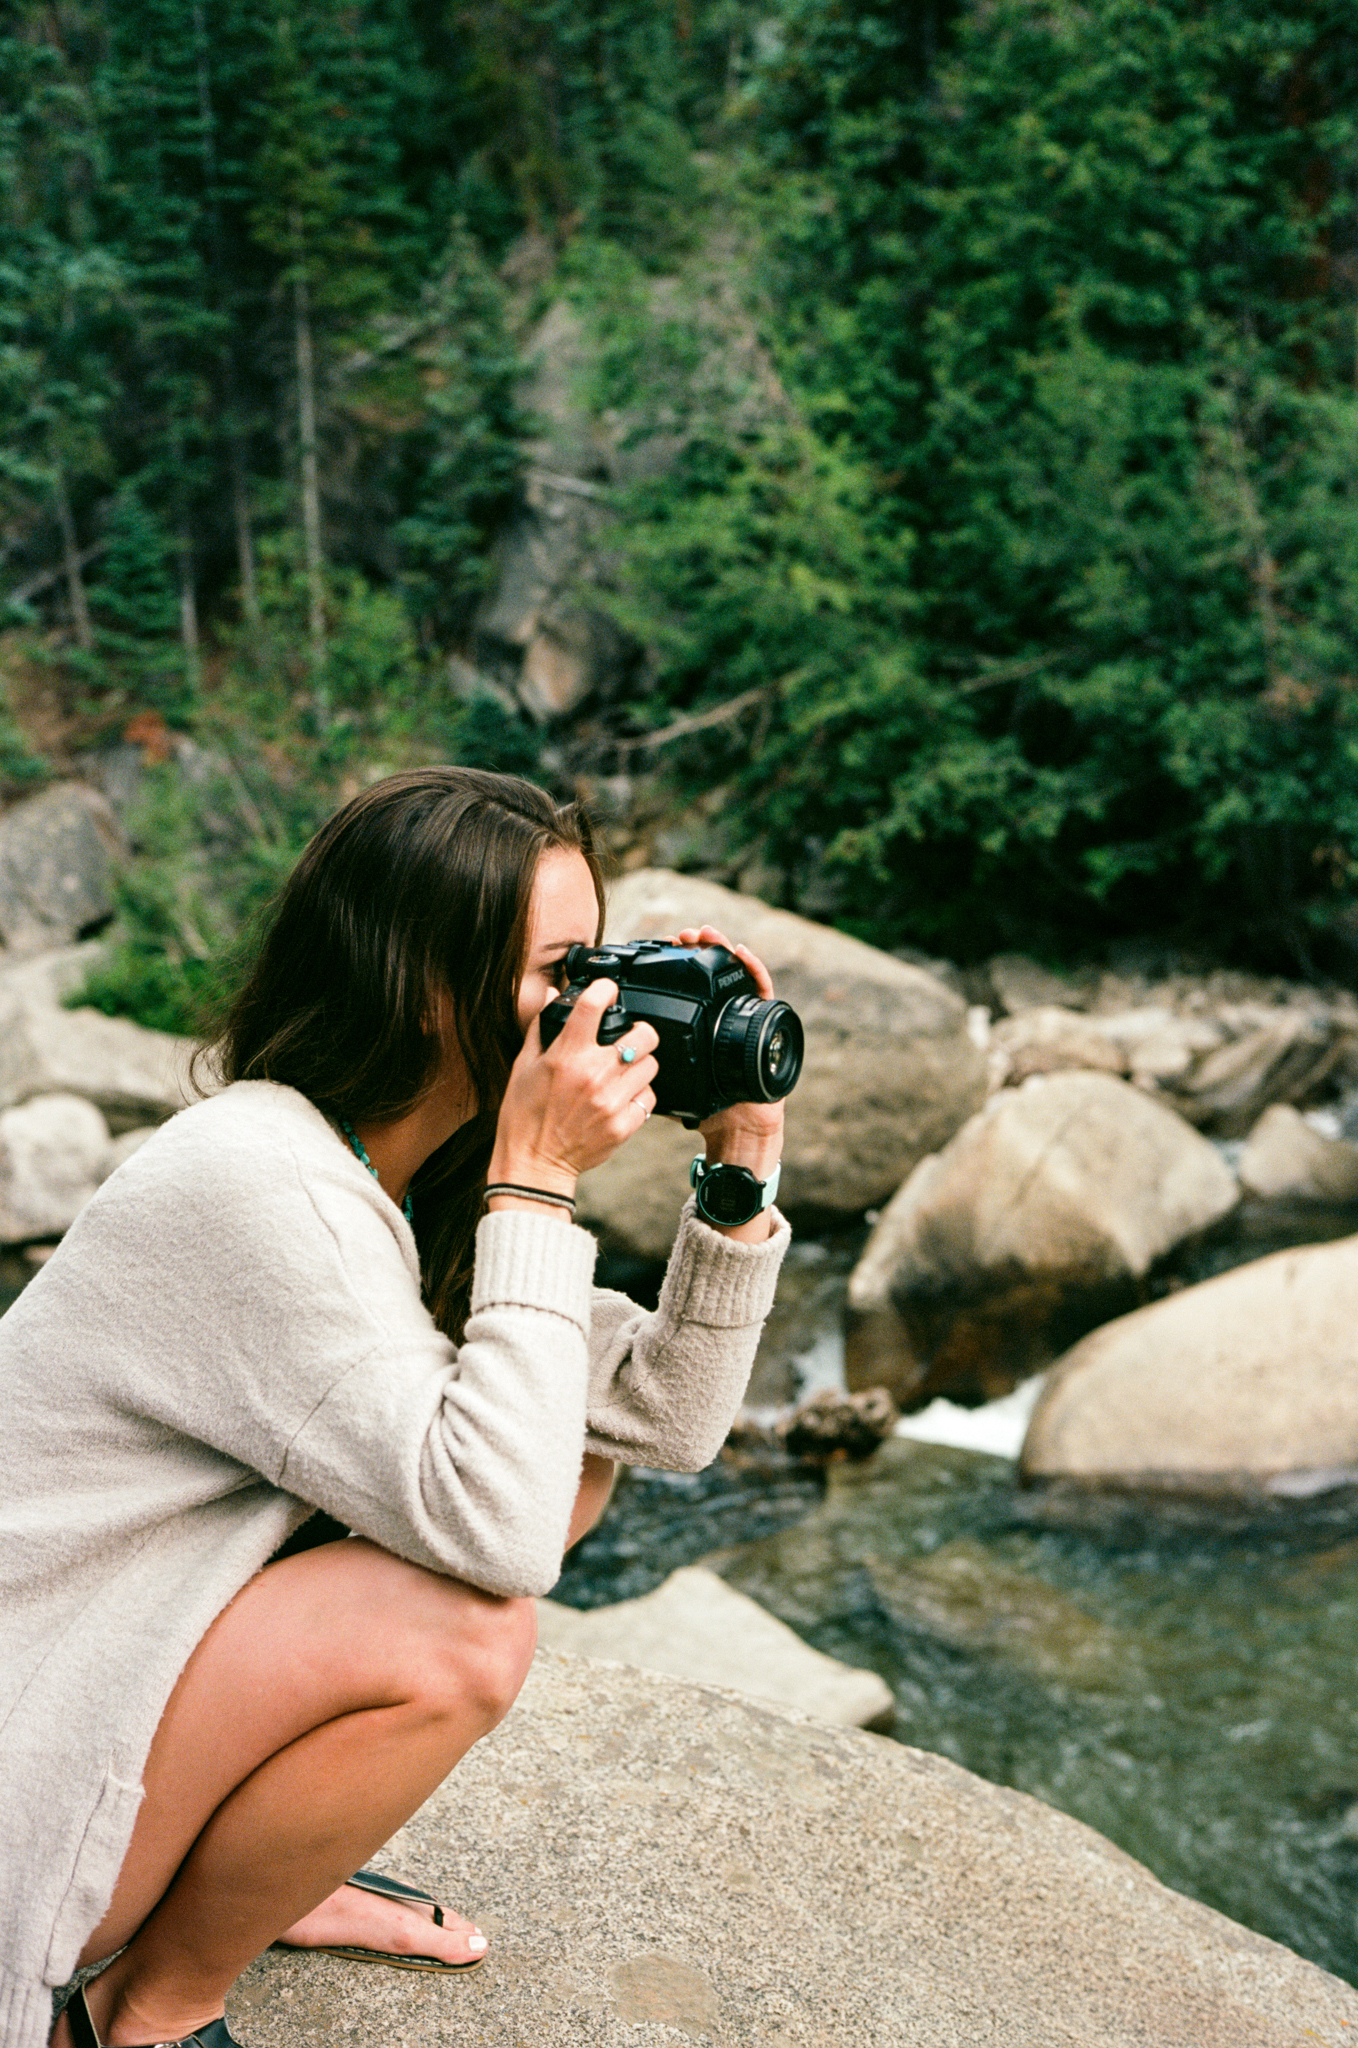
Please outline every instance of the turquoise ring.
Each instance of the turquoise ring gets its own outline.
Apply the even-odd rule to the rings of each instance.
[[[627,1065],[634,1063],[638,1056],[636,1048],[632,1046],[620,1046],[619,1051],[619,1057],[622,1064]]]

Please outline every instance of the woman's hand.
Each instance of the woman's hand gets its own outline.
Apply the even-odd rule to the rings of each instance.
[[[644,1122],[656,1104],[651,1084],[658,1070],[653,1052],[659,1037],[650,1025],[639,1021],[613,1044],[599,1045],[597,1037],[601,1016],[620,993],[615,982],[599,979],[583,988],[561,1033],[546,1050],[542,1049],[538,1020],[534,1018],[513,1067],[499,1114],[496,1140],[488,1176],[489,1182],[510,1182],[572,1196],[578,1175],[601,1163]],[[514,1197],[496,1197],[493,1206],[518,1206]],[[636,1055],[629,1064],[622,1057],[624,1048]]]
[[[708,1164],[720,1162],[746,1166],[763,1182],[769,1178],[781,1159],[784,1127],[784,1104],[782,1100],[773,1103],[751,1102],[732,1104],[698,1126],[704,1140]],[[762,961],[746,946],[734,944],[713,926],[681,929],[676,942],[685,945],[720,945],[737,956],[755,980],[761,999],[772,999],[775,993],[771,976]],[[723,1234],[745,1241],[762,1242],[773,1232],[771,1213],[766,1211],[745,1225],[724,1227]]]

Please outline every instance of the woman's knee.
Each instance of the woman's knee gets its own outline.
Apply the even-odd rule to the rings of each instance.
[[[498,1723],[513,1704],[525,1680],[536,1646],[537,1622],[535,1603],[530,1599],[498,1598],[464,1586],[450,1587],[452,1609],[443,1627],[436,1625],[423,1645],[420,1692],[426,1704],[436,1711],[472,1712],[488,1729]]]

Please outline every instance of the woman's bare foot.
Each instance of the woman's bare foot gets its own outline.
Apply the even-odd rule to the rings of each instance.
[[[465,1965],[482,1959],[489,1945],[486,1936],[472,1923],[444,1909],[444,1926],[434,1925],[431,1908],[416,1902],[397,1902],[345,1884],[277,1938],[282,1945],[299,1948],[360,1947],[394,1955],[426,1955],[448,1963]]]

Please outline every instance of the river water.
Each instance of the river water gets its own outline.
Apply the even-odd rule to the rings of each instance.
[[[728,1454],[704,1475],[625,1473],[603,1522],[572,1554],[554,1597],[584,1608],[638,1595],[659,1584],[676,1566],[704,1559],[824,1652],[880,1673],[896,1696],[895,1738],[948,1756],[986,1778],[1029,1792],[1097,1828],[1170,1884],[1358,1984],[1358,1522],[1352,1510],[1293,1504],[1266,1522],[1125,1510],[1083,1527],[1045,1526],[1014,1465],[1035,1386],[983,1408],[965,1411],[937,1401],[862,1466],[834,1465],[824,1480],[809,1469]],[[849,1242],[795,1247],[775,1324],[756,1371],[756,1386],[774,1398],[786,1364],[805,1390],[834,1382],[841,1358],[842,1286],[856,1247]],[[1179,1285],[1299,1240],[1347,1233],[1355,1219],[1310,1217],[1242,1221],[1228,1238],[1194,1249]]]
[[[717,1468],[695,1478],[629,1474],[600,1528],[576,1550],[555,1596],[582,1607],[637,1594],[701,1555],[822,1651],[881,1673],[897,1700],[896,1738],[946,1755],[989,1779],[1030,1792],[1099,1829],[1172,1885],[1358,1983],[1358,1534],[1317,1519],[1284,1527],[1168,1526],[1122,1517],[1097,1532],[1036,1526],[1009,1459],[897,1437],[865,1465],[833,1467],[824,1498],[810,1476]]]

